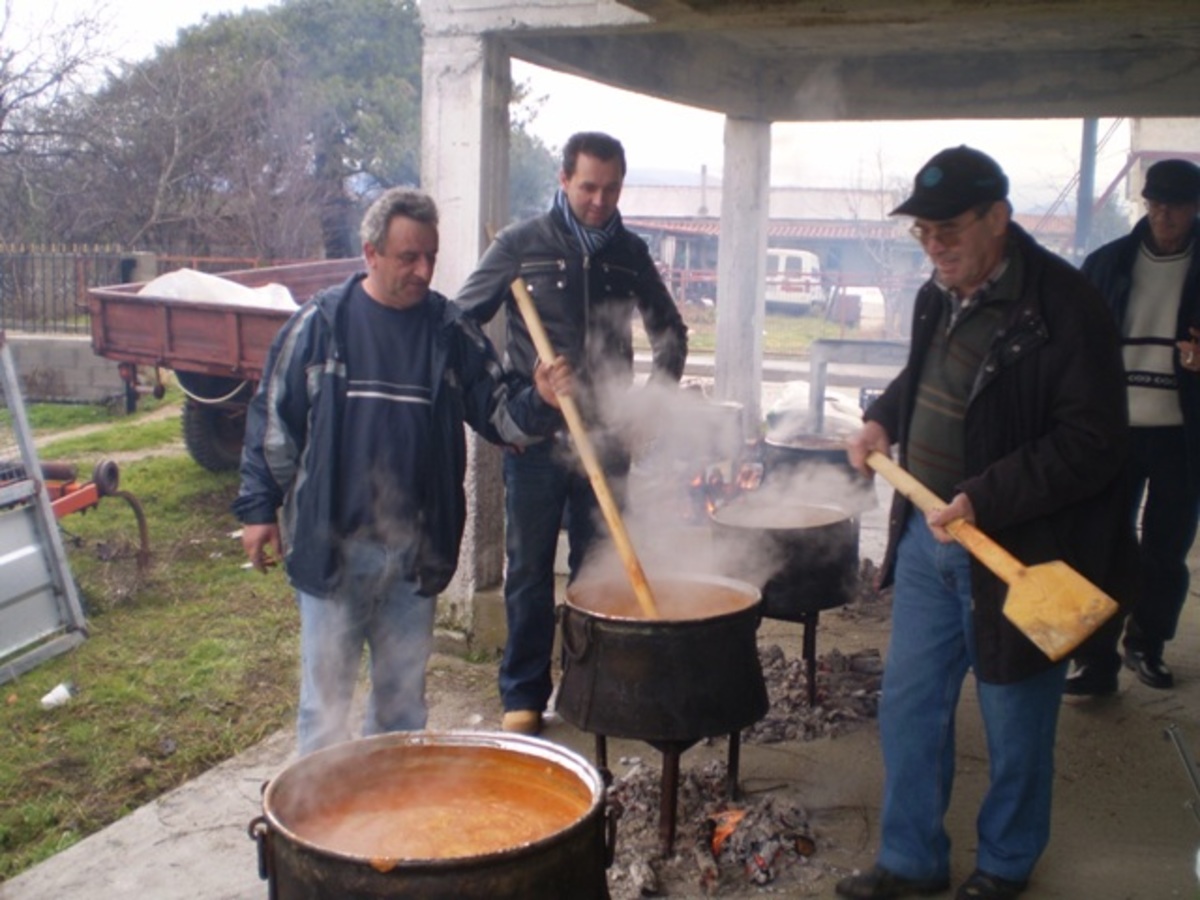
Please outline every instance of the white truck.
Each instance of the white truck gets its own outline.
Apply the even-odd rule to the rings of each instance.
[[[765,300],[767,310],[773,312],[788,312],[800,314],[823,314],[827,300],[822,283],[820,261],[816,254],[810,251],[795,249],[769,248],[767,252]]]

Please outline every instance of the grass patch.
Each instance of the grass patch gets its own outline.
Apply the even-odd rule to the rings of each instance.
[[[168,386],[163,397],[158,399],[149,394],[139,400],[138,411],[133,414],[126,414],[120,404],[54,403],[27,404],[26,416],[35,437],[50,432],[67,430],[91,426],[135,422],[162,407],[168,405],[178,405],[184,396],[174,384]],[[0,426],[12,428],[11,411],[7,408],[0,410]]]
[[[107,454],[145,451],[181,440],[181,424],[178,417],[153,421],[131,422],[128,426],[115,430],[106,430],[58,440],[50,440],[41,444],[38,451],[39,458],[43,460],[62,460],[92,455],[99,456]]]
[[[152,559],[144,572],[137,567],[138,531],[131,507],[119,498],[105,497],[96,508],[67,517],[59,524],[89,625],[89,638],[73,652],[50,660],[0,688],[0,797],[0,882],[56,853],[235,754],[245,750],[292,721],[297,693],[298,620],[292,592],[279,571],[265,577],[243,569],[240,543],[230,535],[238,526],[228,510],[237,488],[237,475],[207,473],[181,452],[121,464],[121,486],[140,501],[148,521]],[[111,428],[81,438],[47,444],[47,449],[70,454],[111,453],[118,447],[141,449],[165,438],[177,444],[180,426],[176,416],[130,429],[123,415]],[[67,705],[44,711],[38,700],[60,682],[71,682],[78,691]]]

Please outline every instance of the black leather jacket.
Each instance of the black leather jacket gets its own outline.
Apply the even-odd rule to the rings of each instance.
[[[687,351],[686,327],[642,239],[623,228],[593,257],[583,254],[561,213],[554,209],[545,214],[503,229],[490,246],[456,298],[468,316],[482,322],[490,321],[503,305],[508,310],[505,366],[530,379],[538,356],[509,286],[519,276],[525,280],[555,351],[567,357],[576,375],[576,394],[584,417],[602,420],[600,386],[626,387],[633,379],[632,313],[637,308],[653,349],[653,379],[677,383],[683,372]]]

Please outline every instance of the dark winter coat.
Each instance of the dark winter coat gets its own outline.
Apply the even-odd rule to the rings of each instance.
[[[1145,218],[1139,221],[1130,234],[1102,246],[1087,257],[1081,271],[1101,291],[1119,327],[1125,318],[1131,289],[1133,267],[1141,246],[1149,233],[1149,221]],[[1177,353],[1174,362],[1181,409],[1183,414],[1189,478],[1194,486],[1200,479],[1200,378],[1182,369]],[[1193,254],[1179,301],[1175,338],[1180,341],[1193,338],[1188,328],[1200,328],[1200,222],[1193,227]]]
[[[1096,290],[1069,264],[1046,251],[1014,223],[1010,234],[1024,261],[1023,281],[1007,322],[995,335],[968,400],[964,426],[966,477],[956,488],[970,498],[978,527],[1027,565],[1060,559],[1115,597],[1129,596],[1136,573],[1136,549],[1121,476],[1127,451],[1128,431],[1124,373],[1117,331]],[[971,561],[978,679],[992,683],[1011,683],[1052,666],[1051,661],[1001,613],[1007,586],[976,560]],[[906,367],[864,415],[880,424],[900,447],[902,466],[918,380],[944,298],[932,280],[920,289],[915,302],[912,346]],[[912,504],[897,493],[889,523],[890,539],[884,566],[885,584],[892,579],[898,540]]]

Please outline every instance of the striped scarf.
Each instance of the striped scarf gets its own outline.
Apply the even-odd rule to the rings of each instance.
[[[560,188],[555,195],[554,206],[562,215],[575,237],[583,253],[588,256],[593,256],[612,240],[623,226],[619,211],[616,211],[605,225],[599,228],[588,227],[579,221],[569,206],[565,192]]]

